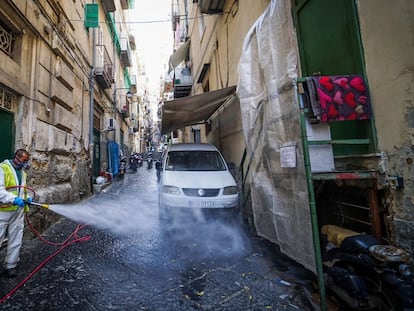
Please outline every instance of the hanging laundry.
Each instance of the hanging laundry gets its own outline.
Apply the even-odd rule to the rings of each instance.
[[[371,107],[368,89],[365,81],[363,77],[359,75],[339,75],[337,76],[315,76],[306,78],[306,83],[307,93],[309,97],[310,107],[313,113],[314,117],[322,122],[326,122],[350,120],[361,120],[371,118]]]

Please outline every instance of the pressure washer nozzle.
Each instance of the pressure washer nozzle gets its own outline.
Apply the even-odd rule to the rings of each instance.
[[[43,204],[35,202],[33,202],[33,201],[28,204],[33,205],[41,207],[48,209],[49,207],[49,205],[47,204]]]

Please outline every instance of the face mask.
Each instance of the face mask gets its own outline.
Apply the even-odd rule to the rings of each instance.
[[[19,163],[16,167],[18,169],[28,169],[30,167],[28,162],[23,162]]]
[[[20,170],[21,169],[28,169],[30,166],[28,162],[23,162],[19,159],[16,157],[13,162],[14,162],[15,167]]]

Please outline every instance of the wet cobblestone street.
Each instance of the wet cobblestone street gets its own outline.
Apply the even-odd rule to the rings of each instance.
[[[150,170],[143,166],[135,173],[127,173],[124,179],[116,179],[111,186],[84,202],[62,207],[68,214],[47,231],[43,238],[50,241],[63,241],[72,234],[70,242],[80,238],[80,242],[62,246],[52,246],[38,239],[24,241],[18,276],[12,279],[1,276],[0,297],[11,296],[0,305],[1,310],[150,310],[313,310],[309,298],[314,293],[309,285],[311,277],[310,273],[279,253],[276,247],[265,240],[250,233],[240,221],[225,221],[217,217],[206,219],[185,219],[170,226],[158,220],[158,187],[155,168]],[[82,241],[82,237],[89,237],[88,241]],[[77,228],[78,223],[86,226]]]

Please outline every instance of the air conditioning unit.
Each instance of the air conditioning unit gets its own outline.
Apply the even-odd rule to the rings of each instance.
[[[109,118],[108,121],[106,130],[115,130],[116,124],[116,120],[113,118]]]

